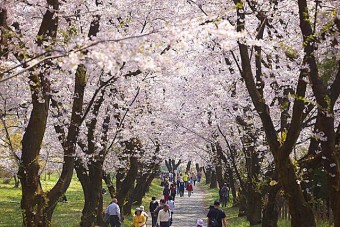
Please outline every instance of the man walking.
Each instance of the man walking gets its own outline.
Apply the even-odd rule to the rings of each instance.
[[[225,182],[223,186],[220,190],[219,192],[221,203],[222,201],[222,208],[223,206],[226,207],[227,205],[228,200],[229,202],[229,188],[227,184]]]
[[[160,227],[169,227],[170,225],[169,219],[170,221],[169,206],[166,204],[165,204],[163,209],[159,211],[158,215],[157,222],[159,226]]]
[[[207,216],[208,218],[208,227],[226,227],[227,225],[226,217],[225,212],[219,209],[220,205],[220,201],[216,200],[214,203],[214,208],[210,209]]]
[[[152,219],[152,227],[156,227],[157,220],[157,216],[154,215],[154,212],[159,205],[156,199],[156,197],[152,197],[152,201],[150,202],[149,209]]]
[[[156,226],[157,224],[157,220],[159,212],[164,208],[165,204],[166,203],[164,199],[161,199],[160,202],[159,206],[154,210],[154,216],[156,219]]]
[[[113,198],[112,202],[107,208],[105,212],[109,214],[110,216],[109,220],[111,227],[119,227],[121,226],[120,217],[120,210],[117,199],[115,198]]]

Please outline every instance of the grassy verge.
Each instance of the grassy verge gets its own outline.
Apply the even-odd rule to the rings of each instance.
[[[231,226],[240,227],[246,227],[250,226],[249,220],[248,222],[246,218],[247,217],[238,217],[238,207],[232,207],[232,203],[228,203],[228,207],[224,208],[226,207],[220,208],[225,211],[227,218],[228,222],[228,226],[233,227]],[[218,190],[217,188],[213,189],[210,189],[209,185],[205,185],[205,180],[203,180],[200,185],[203,190],[207,193],[207,206],[213,204],[213,202],[217,199],[219,199],[219,195]],[[278,224],[279,227],[290,227],[291,225],[289,220],[283,219],[279,219]],[[325,227],[329,226],[328,222],[324,221],[318,221],[317,224],[318,227]],[[262,226],[260,225],[256,225],[256,227]],[[232,201],[232,194],[230,200],[231,201]]]
[[[80,183],[76,177],[74,177],[66,193],[68,201],[67,203],[58,203],[52,218],[52,226],[74,227],[79,226],[84,200],[83,192]],[[9,184],[4,184],[0,183],[0,226],[6,227],[21,226],[22,220],[20,206],[21,194],[21,188],[14,188],[14,181]],[[160,195],[162,190],[159,179],[155,179],[152,184],[149,191],[143,199],[143,204],[148,210],[149,201],[151,201],[151,197]],[[47,190],[53,187],[57,179],[55,176],[51,176],[51,179],[46,181],[42,180],[42,187]],[[104,195],[104,210],[111,200],[109,193]],[[126,219],[122,226],[131,226],[132,215],[126,217]]]

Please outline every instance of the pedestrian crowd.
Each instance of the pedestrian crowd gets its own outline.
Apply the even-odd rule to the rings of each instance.
[[[200,182],[202,176],[200,172],[196,174],[195,173],[187,174],[189,173],[179,174],[177,176],[161,174],[161,184],[163,187],[163,198],[158,201],[153,196],[149,206],[150,215],[151,219],[152,227],[170,227],[172,224],[175,211],[175,202],[176,194],[183,198],[184,194],[184,190],[185,188],[190,198],[197,181]],[[227,225],[225,213],[219,208],[222,201],[222,206],[226,206],[229,199],[229,186],[225,183],[219,192],[220,200],[216,200],[213,205],[210,206],[208,214],[208,223],[207,227],[226,227]],[[106,209],[104,218],[104,222],[112,227],[121,227],[121,217],[117,199],[113,198],[112,202]],[[135,209],[135,214],[134,214],[132,227],[147,227],[147,223],[149,216],[145,210],[143,205]],[[196,223],[196,227],[204,227],[204,222],[202,219],[198,219]]]

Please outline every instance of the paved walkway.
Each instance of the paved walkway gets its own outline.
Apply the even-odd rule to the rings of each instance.
[[[172,227],[195,227],[197,219],[203,219],[205,224],[203,225],[207,227],[207,220],[206,216],[208,211],[208,207],[205,202],[206,198],[205,199],[206,195],[202,189],[196,185],[194,191],[190,198],[187,196],[187,191],[183,197],[176,196],[175,203],[175,208]],[[148,223],[148,227],[151,226],[151,223]]]

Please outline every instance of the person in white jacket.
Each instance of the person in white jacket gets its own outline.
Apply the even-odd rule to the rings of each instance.
[[[169,205],[165,204],[163,209],[159,211],[157,221],[159,227],[169,227],[170,225],[169,219],[170,221]]]
[[[169,199],[166,204],[169,206],[170,214],[170,227],[172,224],[173,219],[173,215],[175,208],[175,203],[171,195],[169,198]]]

